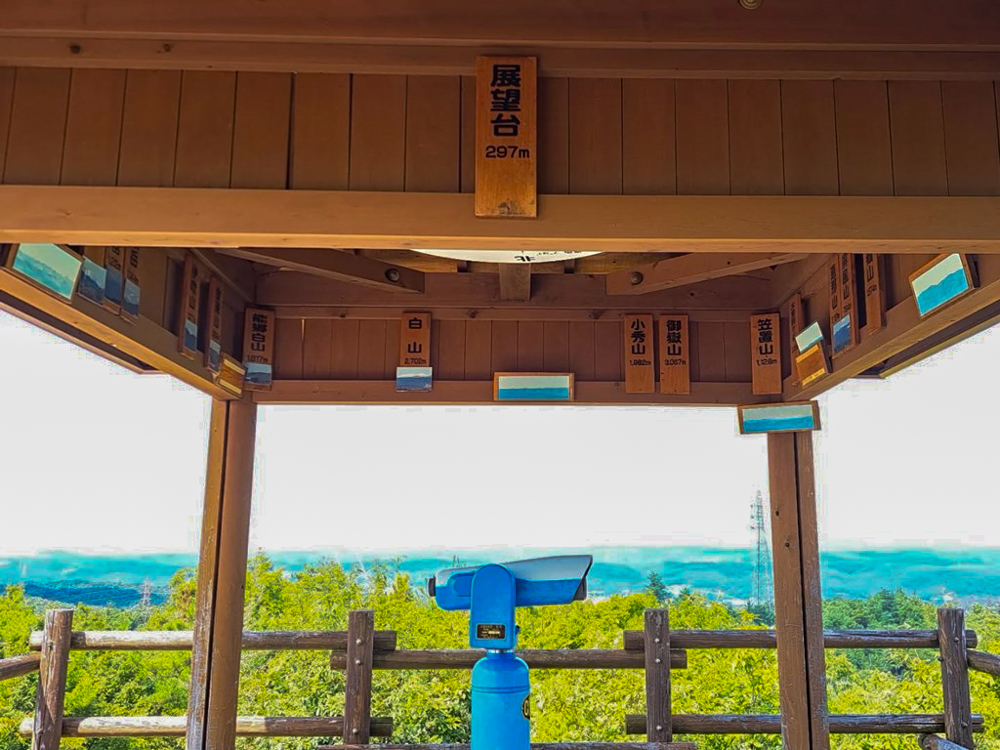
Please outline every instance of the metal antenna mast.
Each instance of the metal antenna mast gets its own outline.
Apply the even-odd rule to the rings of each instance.
[[[772,577],[771,570],[771,558],[768,539],[767,519],[764,512],[763,494],[758,490],[752,506],[752,519],[750,529],[756,532],[756,560],[751,604],[761,606],[769,604],[771,600]]]

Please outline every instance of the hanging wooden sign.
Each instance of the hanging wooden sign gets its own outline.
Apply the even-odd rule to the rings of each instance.
[[[537,137],[537,104],[536,57],[478,57],[476,67],[476,110],[475,215],[482,217],[537,217],[536,157]]]
[[[866,328],[870,334],[883,328],[885,324],[885,312],[886,306],[884,288],[883,290],[882,255],[868,253],[864,255],[864,287],[866,318]]]
[[[839,255],[834,255],[828,267],[829,300],[830,304],[830,319],[831,335],[834,328],[842,316],[842,310],[840,292]],[[800,343],[800,351],[804,353],[803,344]]]
[[[207,319],[207,339],[205,343],[205,367],[213,373],[218,373],[221,365],[222,345],[221,341],[222,329],[222,317],[224,298],[223,286],[214,275],[209,284]]]
[[[797,292],[790,299],[788,305],[788,333],[787,338],[789,351],[791,360],[794,362],[795,357],[799,352],[796,342],[796,335],[801,329],[804,318],[803,302],[801,293]],[[794,385],[798,384],[797,368],[792,367],[791,377]]]
[[[141,288],[140,279],[139,248],[129,247],[125,248],[124,279],[121,313],[126,320],[134,321],[138,319],[140,312]]]
[[[431,331],[431,313],[403,312],[401,319],[399,367],[430,367]]]
[[[780,330],[780,314],[775,312],[750,316],[750,329],[752,352],[751,372],[752,378],[752,394],[757,395],[778,394],[782,393],[781,357],[779,340]]]
[[[246,369],[240,362],[227,354],[223,354],[221,358],[220,370],[215,379],[215,383],[232,395],[238,398],[242,396],[245,383]]]
[[[84,248],[82,270],[79,282],[78,292],[81,297],[95,304],[103,305],[105,300],[106,269],[105,264],[105,247],[98,247],[88,246]]]
[[[676,315],[659,315],[660,335],[660,394],[690,394],[689,326],[687,315],[680,314]]]
[[[117,246],[108,246],[105,252],[106,277],[104,306],[115,314],[121,313],[121,307],[124,279],[125,248]]]
[[[831,321],[832,352],[835,357],[849,350],[858,343],[858,312],[856,304],[856,276],[853,254],[841,253],[836,256],[835,263],[837,267],[839,306],[839,316],[835,321]]]
[[[653,315],[625,315],[623,336],[625,385],[625,393],[655,393]]]
[[[190,252],[185,259],[182,284],[181,309],[178,334],[179,353],[189,357],[194,358],[197,352],[198,343],[200,275],[198,266]]]
[[[795,357],[795,367],[801,386],[804,387],[830,373],[830,369],[823,342],[820,341]]]
[[[788,325],[789,327],[788,336],[790,351],[793,355],[797,350],[796,339],[796,335],[802,330],[804,318],[803,302],[801,293],[796,292],[789,300],[788,319]]]
[[[243,363],[246,369],[245,389],[253,391],[271,390],[274,343],[274,315],[273,311],[256,308],[247,308],[245,312],[244,333],[244,350]]]

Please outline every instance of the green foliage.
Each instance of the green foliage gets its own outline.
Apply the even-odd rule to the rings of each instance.
[[[255,630],[333,630],[346,628],[349,609],[373,608],[377,628],[396,630],[401,648],[459,648],[467,646],[467,616],[438,609],[405,577],[386,565],[346,571],[334,562],[323,562],[291,575],[260,555],[250,561],[246,591],[245,628]],[[770,627],[771,611],[741,610],[687,591],[671,599],[661,581],[651,577],[645,593],[569,605],[518,610],[524,648],[622,648],[623,629],[642,629],[644,610],[669,599],[671,627],[718,629]],[[171,652],[73,652],[68,676],[67,715],[182,715],[186,712],[190,654]],[[623,741],[624,715],[643,711],[644,679],[640,670],[535,670],[532,675],[532,729],[534,741]],[[940,670],[933,651],[904,651],[828,651],[827,660],[830,711],[836,713],[941,712]],[[770,650],[701,650],[689,652],[689,668],[673,672],[673,710],[678,713],[778,713],[779,705],[776,654]],[[375,672],[373,715],[394,717],[396,743],[444,743],[468,741],[470,715],[469,673],[460,671]],[[343,711],[344,675],[330,669],[328,652],[246,652],[243,656],[238,713],[249,715],[340,715]],[[74,619],[75,630],[182,630],[191,628],[195,603],[194,571],[183,571],[172,580],[168,602],[157,608],[124,610],[79,606]],[[862,600],[832,599],[825,603],[826,628],[934,628],[935,607],[897,591],[884,591]],[[28,633],[41,627],[43,614],[14,587],[0,597],[0,658],[27,652]],[[18,722],[33,713],[36,676],[0,682],[0,750],[25,750],[29,744],[15,734]],[[1000,750],[1000,680],[972,674],[973,708],[986,716],[987,732],[978,739],[979,750]],[[977,604],[968,609],[967,624],[979,633],[981,650],[1000,654],[1000,610]],[[62,742],[70,750],[180,749],[181,740],[76,739]],[[912,750],[916,742],[909,736],[836,736],[833,741],[837,750]],[[779,737],[688,737],[709,750],[778,750]],[[241,748],[314,749],[316,738],[239,739]]]
[[[653,596],[657,602],[661,604],[667,600],[669,596],[668,590],[660,575],[655,572],[648,573],[648,582],[646,586],[645,591]]]

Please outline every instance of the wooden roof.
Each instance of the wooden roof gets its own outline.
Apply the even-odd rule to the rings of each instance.
[[[750,11],[737,0],[505,2],[503,14],[488,4],[386,0],[372,7],[334,0],[279,2],[109,0],[7,0],[0,28],[0,242],[142,247],[142,319],[135,326],[80,299],[68,305],[0,272],[0,304],[138,370],[166,370],[217,397],[228,397],[199,363],[177,354],[181,265],[188,252],[225,286],[224,351],[241,357],[244,307],[258,305],[276,311],[275,386],[258,401],[492,401],[492,373],[502,371],[574,372],[578,400],[592,403],[729,404],[808,398],[848,378],[891,372],[996,320],[1000,307],[999,5],[991,0],[826,3],[819,0],[766,0]],[[538,56],[538,219],[477,219],[473,212],[475,56],[498,52]],[[887,316],[882,331],[861,330],[859,345],[834,360],[832,374],[802,389],[790,369],[787,302],[800,293],[807,317],[829,330],[828,263],[837,253],[884,255]],[[622,318],[639,313],[686,313],[690,319],[691,395],[629,394],[623,389]],[[978,272],[979,288],[938,314],[921,319],[909,290],[909,274],[943,251],[967,254]],[[431,394],[394,393],[400,314],[410,309],[432,313],[435,387]],[[781,395],[752,394],[749,315],[781,311],[784,385]],[[413,248],[593,251],[600,255],[520,270],[421,255]]]

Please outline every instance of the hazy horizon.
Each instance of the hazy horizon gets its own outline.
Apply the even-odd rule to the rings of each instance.
[[[272,406],[259,409],[250,550],[273,552],[365,551],[372,554],[487,549],[579,549],[640,547],[742,549],[754,546],[750,508],[757,490],[767,494],[766,438],[739,435],[734,408],[483,406],[476,407]],[[165,375],[137,375],[1,312],[0,344],[9,360],[0,381],[8,396],[0,402],[0,451],[6,458],[4,488],[6,521],[0,529],[0,556],[72,550],[87,554],[186,554],[199,548],[210,399]],[[885,380],[851,380],[820,397],[823,431],[814,434],[821,545],[824,552],[887,549],[989,550],[1000,547],[1000,504],[992,502],[993,426],[1000,415],[1000,396],[994,394],[995,365],[1000,359],[1000,332],[993,328]]]

